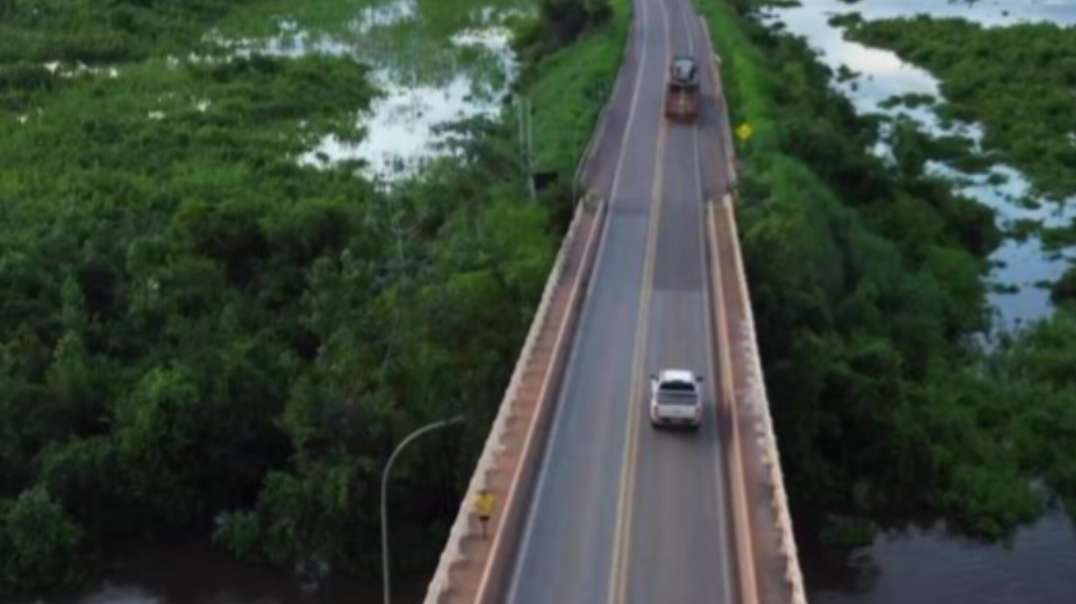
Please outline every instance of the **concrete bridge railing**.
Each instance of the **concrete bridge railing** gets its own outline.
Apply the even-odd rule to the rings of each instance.
[[[737,327],[737,334],[725,334],[726,343],[732,348],[734,400],[730,406],[732,439],[739,449],[735,454],[741,466],[738,470],[746,480],[761,484],[740,485],[754,500],[742,519],[754,533],[750,555],[754,558],[751,570],[756,574],[752,588],[760,602],[807,604],[806,596],[777,444],[757,341],[755,324],[735,214],[735,186],[738,180],[730,119],[722,119],[722,143],[725,165],[718,167],[728,173],[729,190],[718,203],[708,203],[708,233],[715,260],[721,256],[733,270],[714,295],[724,295],[731,324]],[[715,53],[711,66],[719,110],[727,112],[728,106],[721,87],[720,69],[721,59]],[[700,20],[709,47],[714,49],[706,19]],[[762,575],[779,573],[782,586],[767,585],[772,577]],[[749,428],[746,435],[741,432],[741,427]]]
[[[444,604],[450,602],[496,602],[502,567],[514,559],[509,538],[521,531],[531,484],[527,482],[540,463],[545,442],[545,430],[552,413],[561,373],[592,270],[597,247],[605,224],[607,202],[593,198],[590,192],[580,195],[579,190],[590,182],[592,169],[599,146],[606,142],[610,101],[625,82],[625,69],[619,69],[611,92],[596,119],[597,127],[584,150],[572,179],[572,199],[582,198],[562,243],[497,415],[485,444],[426,595],[425,604]],[[483,488],[489,488],[503,505],[497,505],[491,523],[494,543],[482,544],[471,506],[476,494]],[[634,25],[623,50],[622,64],[631,62],[635,36]],[[495,479],[510,476],[515,478],[500,486]],[[540,385],[530,385],[535,375],[541,375]]]
[[[725,371],[732,383],[731,401],[724,407],[729,416],[729,471],[735,542],[741,571],[740,582],[745,604],[806,604],[806,597],[772,418],[757,342],[753,313],[738,238],[732,195],[727,193],[720,201],[708,203],[707,226],[712,263],[732,272],[718,277],[713,289],[715,297],[722,295],[724,308],[718,315],[724,326],[718,329],[718,342],[727,366],[718,368]]]
[[[443,604],[451,602],[498,602],[514,556],[515,544],[524,524],[533,478],[541,461],[550,420],[572,336],[589,279],[599,238],[605,218],[605,202],[586,199],[578,204],[572,222],[559,250],[522,350],[472,477],[425,598],[426,604]],[[484,489],[490,490],[496,501],[488,529],[489,538],[482,538],[471,504],[477,493]]]

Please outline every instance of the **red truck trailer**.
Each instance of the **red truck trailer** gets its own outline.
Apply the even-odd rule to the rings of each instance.
[[[665,102],[665,114],[668,119],[680,121],[692,121],[697,118],[699,107],[699,86],[696,60],[689,56],[679,55],[674,57],[670,65]]]

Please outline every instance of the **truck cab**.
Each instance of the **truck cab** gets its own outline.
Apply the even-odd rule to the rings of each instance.
[[[686,55],[676,55],[671,61],[667,86],[665,102],[665,115],[668,119],[682,121],[692,121],[696,119],[698,114],[699,80],[697,63],[694,58]]]

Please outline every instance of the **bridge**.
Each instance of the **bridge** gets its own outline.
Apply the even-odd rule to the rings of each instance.
[[[805,598],[760,363],[735,218],[735,164],[720,69],[705,23],[694,13],[690,0],[634,0],[634,23],[616,84],[582,163],[580,178],[587,188],[559,252],[516,367],[427,593],[427,604],[470,603],[802,603]],[[698,432],[653,430],[647,418],[648,376],[662,367],[684,367],[704,376],[705,413]],[[672,56],[694,55],[702,68],[699,120],[686,124],[670,122],[663,117],[665,78]],[[496,496],[488,537],[483,537],[470,501],[483,488]]]

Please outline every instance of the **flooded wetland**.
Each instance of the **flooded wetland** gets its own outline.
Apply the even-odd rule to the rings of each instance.
[[[243,35],[251,24],[225,25],[207,35],[207,39],[235,53],[293,57],[321,54],[350,57],[372,69],[368,75],[379,92],[368,109],[355,116],[363,135],[359,141],[329,133],[299,158],[302,163],[320,166],[347,160],[362,160],[365,174],[383,183],[416,174],[426,162],[441,153],[445,135],[438,126],[478,116],[495,117],[501,109],[518,70],[505,21],[531,5],[523,0],[477,1],[446,7],[418,0],[370,0],[339,3],[335,22],[311,6],[283,11],[281,15],[265,17],[269,26],[256,36]]]
[[[978,602],[989,603],[1062,603],[1076,601],[1076,530],[1068,513],[1054,508],[1033,524],[1022,527],[998,544],[969,538],[947,530],[944,521],[898,522],[882,530],[871,545],[849,551],[830,548],[812,539],[800,544],[801,558],[813,602],[855,604]],[[955,117],[945,109],[946,101],[940,79],[922,66],[905,61],[893,51],[854,41],[847,33],[848,22],[912,18],[922,14],[935,19],[958,18],[989,28],[1004,28],[1027,23],[1049,23],[1068,29],[1068,36],[1076,36],[1076,2],[1021,0],[948,1],[938,0],[863,0],[855,3],[838,0],[807,0],[762,10],[762,21],[773,29],[804,38],[837,77],[833,84],[861,114],[881,117],[883,140],[872,152],[893,162],[890,140],[895,122],[907,119],[932,138],[961,139],[971,152],[987,158],[998,155],[984,148],[984,123]],[[927,161],[928,172],[947,178],[956,191],[993,209],[1004,239],[990,257],[989,294],[997,333],[1022,330],[1055,312],[1050,289],[1076,262],[1076,248],[1070,244],[1044,241],[1036,229],[1021,233],[1021,224],[1048,229],[1069,229],[1076,217],[1076,195],[1044,192],[1045,186],[1012,165],[994,157],[969,170],[957,162]]]
[[[924,68],[903,60],[893,52],[849,40],[836,16],[857,15],[865,21],[923,16],[964,19],[988,27],[1005,27],[1023,23],[1047,22],[1068,27],[1076,24],[1076,2],[986,0],[969,2],[943,0],[933,1],[866,0],[851,3],[840,0],[807,0],[794,7],[766,9],[764,20],[793,35],[802,36],[818,51],[820,60],[837,73],[843,73],[834,86],[851,101],[859,114],[884,116],[887,120],[910,119],[930,136],[965,138],[973,149],[982,152],[983,125],[941,115],[934,109],[945,102],[938,79]],[[1076,258],[1076,249],[1046,250],[1038,237],[1008,237],[991,258],[996,267],[989,279],[994,286],[990,298],[1001,328],[1016,329],[1050,313],[1051,309],[1049,283],[1057,280]],[[1054,227],[1068,226],[1076,216],[1076,196],[1062,200],[1039,193],[1019,170],[999,162],[973,174],[950,164],[931,162],[929,169],[952,180],[957,190],[995,210],[1000,229],[1007,231],[1026,220]],[[911,97],[929,101],[922,106],[898,101]],[[889,148],[884,144],[876,152],[884,155]]]

